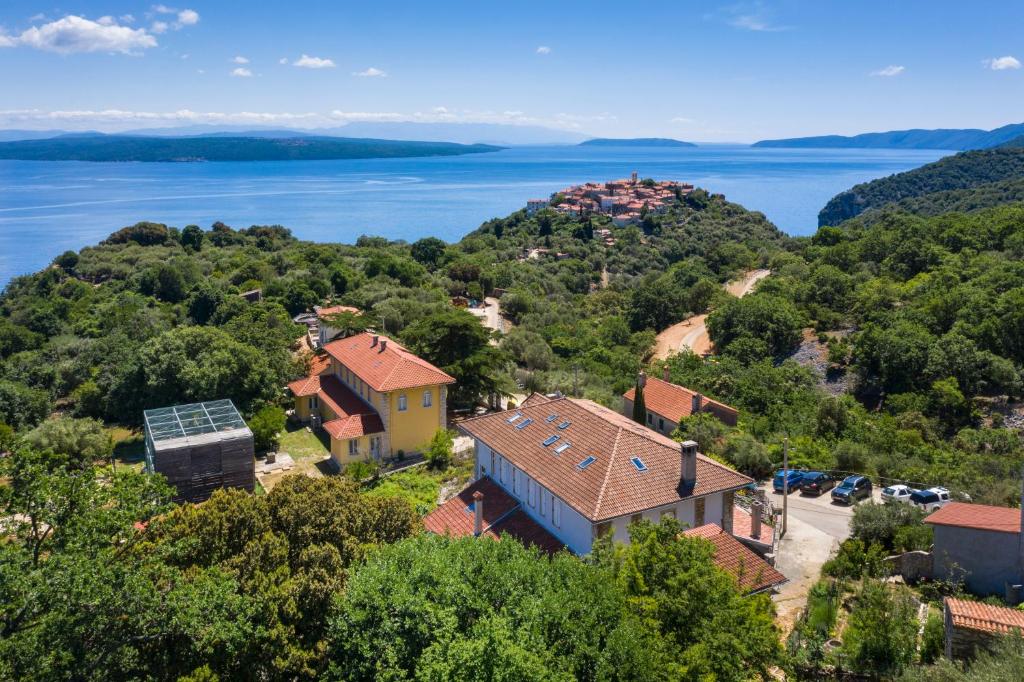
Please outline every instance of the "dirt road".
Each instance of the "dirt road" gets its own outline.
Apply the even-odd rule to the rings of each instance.
[[[712,352],[712,345],[708,335],[705,323],[707,315],[703,314],[691,317],[665,329],[656,337],[654,359],[666,359],[670,354],[678,352],[684,347],[699,355],[704,355]],[[741,297],[752,291],[757,282],[770,274],[769,270],[759,269],[748,272],[742,279],[727,283],[725,287],[726,291],[734,296]]]

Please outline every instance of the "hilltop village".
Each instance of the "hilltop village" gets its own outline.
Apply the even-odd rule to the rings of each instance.
[[[454,245],[429,236],[410,243],[361,236],[354,245],[302,242],[281,226],[182,228],[139,222],[10,285],[0,298],[0,567],[11,605],[0,609],[0,679],[91,679],[545,679],[555,670],[565,679],[794,679],[896,677],[913,666],[985,656],[1017,661],[1003,635],[1023,629],[1024,555],[1019,501],[1021,348],[1001,342],[1019,328],[1017,289],[999,290],[984,273],[1016,278],[1024,209],[997,207],[978,217],[898,217],[791,240],[758,214],[687,183],[637,178],[575,185],[479,228]],[[990,300],[984,335],[957,320],[957,301]],[[939,301],[957,281],[948,268],[973,261],[957,274],[971,286]]]

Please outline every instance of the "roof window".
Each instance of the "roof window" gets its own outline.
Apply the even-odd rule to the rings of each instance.
[[[556,454],[560,454],[567,450],[571,446],[571,442],[565,442],[558,446],[554,451]]]
[[[643,472],[647,470],[647,467],[640,457],[636,456],[631,458],[631,461],[635,467],[638,471]]]
[[[533,418],[527,418],[515,425],[516,430],[521,430],[532,423],[533,423]]]
[[[551,445],[561,438],[559,435],[551,435],[541,443],[546,447]]]
[[[558,424],[557,428],[561,430],[564,430],[570,426],[570,420],[566,420]]]
[[[596,461],[596,457],[592,456],[588,456],[576,466],[581,470],[585,469]]]

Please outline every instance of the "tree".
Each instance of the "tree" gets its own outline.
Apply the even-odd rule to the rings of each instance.
[[[927,549],[931,543],[931,527],[921,523],[927,514],[918,508],[907,504],[891,503],[879,504],[868,502],[856,507],[850,524],[851,536],[863,541],[867,544],[880,544],[888,550],[905,549]],[[910,538],[906,532],[911,529],[917,529],[916,535],[920,538],[914,547],[898,547],[897,538]]]
[[[254,436],[254,446],[257,452],[261,452],[273,450],[278,446],[280,433],[285,429],[286,417],[284,410],[277,406],[269,405],[262,408],[248,421],[248,425]]]
[[[763,479],[769,477],[773,470],[773,463],[766,447],[751,434],[743,433],[734,433],[727,438],[722,449],[722,456],[739,471],[755,479]]]
[[[80,467],[88,467],[98,460],[109,458],[113,450],[113,444],[110,434],[99,420],[86,418],[78,419],[67,417],[60,417],[44,421],[24,436],[26,443],[37,450],[49,451],[60,456],[69,466]]]
[[[183,228],[180,239],[182,246],[188,250],[196,252],[201,250],[205,235],[202,229],[196,225],[191,224]]]
[[[222,288],[208,280],[201,280],[190,291],[187,301],[188,314],[196,324],[202,325],[207,323],[214,315],[217,310],[224,302],[225,294]]]
[[[710,453],[716,453],[721,452],[722,441],[731,429],[712,414],[707,412],[699,412],[682,418],[676,431],[673,435],[683,440],[692,440],[697,442],[701,452]]]
[[[329,315],[324,318],[323,323],[332,329],[337,330],[335,338],[343,338],[364,332],[371,326],[371,320],[361,312],[341,311],[340,312]]]
[[[904,590],[892,588],[883,582],[869,579],[865,581],[856,599],[856,604],[849,617],[848,626],[844,633],[842,649],[853,669],[860,672],[890,676],[898,674],[910,664],[915,653],[917,633],[917,610],[912,599]]]
[[[731,300],[713,311],[707,318],[707,325],[710,337],[717,347],[725,351],[734,341],[745,338],[763,341],[772,356],[781,356],[793,350],[800,341],[803,324],[802,315],[790,301],[770,294],[755,293],[744,297]]]
[[[447,469],[452,460],[455,432],[445,429],[439,429],[435,433],[426,448],[424,454],[428,467],[442,471]]]
[[[435,237],[426,237],[418,240],[411,245],[411,256],[418,262],[433,271],[440,265],[445,253],[447,246],[443,240]]]
[[[644,382],[638,378],[635,386],[635,390],[632,413],[632,419],[639,424],[646,425],[647,419],[646,420],[647,413],[644,394]]]
[[[43,420],[50,411],[50,400],[48,395],[45,391],[27,387],[23,384],[0,379],[0,421],[18,429],[33,426]]]

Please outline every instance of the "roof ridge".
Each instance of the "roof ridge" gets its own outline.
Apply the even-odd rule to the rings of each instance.
[[[594,512],[594,517],[599,516],[599,512],[601,508],[604,496],[616,457],[623,428],[617,428],[616,437],[611,451],[611,455],[609,461],[596,502]]]

